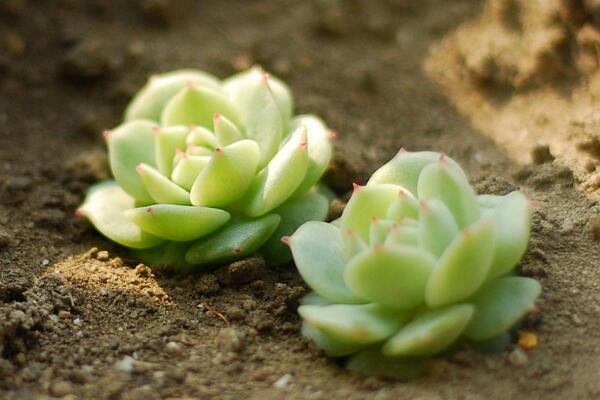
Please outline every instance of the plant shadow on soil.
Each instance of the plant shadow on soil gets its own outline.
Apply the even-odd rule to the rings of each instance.
[[[481,14],[481,1],[461,0],[449,3],[431,0],[421,2],[399,1],[330,3],[293,1],[209,1],[187,4],[194,12],[183,18],[151,4],[160,2],[36,2],[6,18],[0,34],[12,41],[8,62],[0,57],[0,69],[5,70],[0,101],[1,218],[0,311],[0,345],[5,359],[0,358],[0,393],[7,398],[33,398],[36,394],[61,397],[73,394],[81,398],[307,398],[518,398],[591,397],[600,391],[588,367],[597,365],[598,350],[592,347],[600,328],[592,319],[599,300],[592,283],[598,280],[598,251],[584,229],[595,203],[573,189],[574,179],[559,163],[530,166],[510,152],[516,148],[499,147],[484,128],[475,128],[468,109],[461,108],[437,76],[458,66],[443,59],[425,72],[432,46],[459,26]],[[127,100],[151,73],[192,65],[224,77],[257,62],[288,82],[294,91],[298,111],[319,113],[339,135],[336,158],[326,180],[341,194],[350,190],[352,181],[364,182],[376,167],[391,158],[401,146],[409,150],[442,150],[462,163],[481,193],[503,193],[519,186],[537,203],[531,248],[520,269],[539,278],[545,287],[540,303],[544,318],[527,322],[542,339],[541,347],[530,354],[527,366],[509,363],[509,352],[485,357],[466,350],[433,362],[425,378],[406,383],[374,377],[366,378],[346,372],[298,334],[297,301],[307,290],[292,265],[267,269],[250,282],[233,282],[223,275],[211,274],[175,279],[139,266],[117,247],[102,239],[87,223],[71,217],[89,183],[107,176],[101,130],[116,124]],[[573,220],[574,232],[562,234],[564,220]],[[27,48],[19,53],[19,38]],[[95,246],[109,254],[89,250]]]

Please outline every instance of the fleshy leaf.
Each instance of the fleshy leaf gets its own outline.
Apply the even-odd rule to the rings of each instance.
[[[186,138],[189,132],[189,128],[182,126],[163,127],[155,127],[155,157],[158,170],[165,176],[170,176],[173,168],[173,158],[175,155],[177,149],[185,149],[186,145]]]
[[[157,204],[149,206],[131,209],[125,212],[126,217],[136,224],[142,229],[154,235],[168,240],[181,242],[194,240],[204,236],[214,231],[226,223],[230,218],[230,214],[223,210],[214,208],[166,204]]]
[[[180,160],[173,170],[171,177],[172,181],[186,190],[191,190],[193,184],[200,173],[210,160],[212,157],[202,156],[191,156],[181,153],[180,156]]]
[[[420,174],[424,167],[431,163],[436,162],[440,157],[439,153],[429,151],[415,152],[408,152],[404,150],[400,150],[400,152],[387,163],[374,172],[369,180],[368,185],[375,184],[385,184],[389,183],[401,186],[416,196],[417,194],[417,186]],[[456,173],[466,178],[462,168],[451,158],[445,157],[450,168]]]
[[[418,184],[418,196],[421,200],[435,198],[441,200],[449,208],[460,228],[467,227],[479,218],[479,212],[480,208],[475,194],[473,190],[465,176],[458,173],[452,168],[448,158],[441,158],[437,162],[427,165],[422,171],[419,177]]]
[[[273,265],[278,265],[289,262],[292,258],[290,249],[281,240],[282,237],[291,235],[303,224],[309,221],[323,221],[327,216],[329,209],[329,204],[326,198],[320,194],[315,192],[309,192],[300,198],[289,200],[272,212],[281,216],[282,220],[275,232],[262,248],[261,252],[266,259]]]
[[[419,246],[433,254],[436,258],[440,256],[446,248],[455,238],[459,230],[456,222],[449,209],[439,200],[434,198],[429,200],[421,202],[419,224],[419,236],[418,240]]]
[[[202,71],[192,70],[188,69],[186,70],[179,70],[151,77],[145,86],[140,90],[127,107],[125,114],[125,121],[145,119],[151,120],[159,122],[162,111],[168,101],[185,87],[186,84],[191,83],[195,85],[219,90],[220,84],[217,78]]]
[[[389,231],[393,225],[398,224],[393,220],[374,218],[370,226],[369,237],[369,245],[372,246],[385,243],[386,238]]]
[[[299,128],[263,170],[257,175],[243,200],[243,210],[249,216],[256,217],[271,211],[283,203],[292,195],[304,178],[308,164],[306,145],[306,132],[305,128]]]
[[[185,254],[190,245],[189,243],[183,242],[164,242],[164,243],[149,249],[132,250],[133,257],[154,268],[176,268],[179,270],[185,270],[190,266],[185,261]]]
[[[309,286],[320,296],[332,302],[347,303],[360,303],[364,302],[348,289],[343,279],[343,274],[345,266],[345,247],[340,234],[340,229],[329,223],[311,221],[301,226],[289,239],[289,244],[299,273]]]
[[[368,245],[350,228],[342,228],[340,232],[344,246],[346,254],[346,260],[350,260],[354,256],[367,249]]]
[[[328,305],[332,303],[320,296],[315,292],[314,291],[310,291],[309,293],[302,297],[300,301],[300,305]]]
[[[486,194],[482,195],[476,195],[477,201],[481,207],[490,208],[494,208],[497,206],[504,200],[505,196],[493,195]]]
[[[505,274],[514,267],[526,251],[530,235],[531,213],[527,198],[521,192],[512,192],[504,197],[500,204],[495,208],[494,215],[497,225],[497,237],[492,264],[490,268],[489,280]]]
[[[346,267],[344,275],[345,282],[353,292],[365,299],[398,309],[408,309],[413,308],[423,303],[425,288],[430,274],[435,265],[435,259],[426,251],[407,246],[401,246],[385,247],[380,245],[363,252],[353,258]]]
[[[293,99],[292,94],[288,86],[284,82],[271,75],[268,78],[269,86],[282,117],[283,123],[284,133],[288,131],[287,127],[291,118],[293,110]],[[251,84],[253,80],[261,79],[265,73],[260,67],[254,67],[249,70],[239,73],[225,80],[223,84],[224,90],[230,94],[234,98],[239,98],[243,91],[247,90],[247,85]]]
[[[186,254],[186,261],[191,264],[201,265],[222,263],[242,258],[251,254],[258,250],[268,239],[273,233],[282,219],[277,215],[273,214],[269,214],[258,218],[252,219],[234,218],[224,227],[212,235],[197,242],[190,248]]]
[[[412,220],[403,220],[396,223],[391,226],[387,236],[384,243],[386,247],[387,246],[402,245],[417,246],[418,242],[419,233],[419,229],[416,221]]]
[[[250,186],[255,176],[259,157],[259,148],[253,140],[242,140],[216,150],[214,155],[209,162],[203,169],[195,181],[190,192],[192,204],[197,206],[220,207],[228,205],[241,198]]]
[[[377,304],[334,304],[324,306],[306,305],[298,307],[298,313],[303,317],[304,321],[308,326],[325,334],[334,340],[348,344],[365,345],[378,342],[385,339],[395,333],[409,318],[408,314],[384,308]]]
[[[90,188],[83,204],[79,209],[80,213],[88,218],[97,230],[110,239],[122,245],[133,248],[143,249],[157,246],[164,240],[143,231],[135,224],[127,219],[123,212],[134,207],[135,200],[124,191],[121,188],[117,182],[113,181],[107,181],[95,185]]]
[[[216,114],[221,114],[237,125],[240,121],[237,110],[228,97],[215,90],[200,86],[196,86],[192,85],[186,85],[179,93],[172,97],[166,105],[161,115],[161,124],[166,126],[175,125],[196,125],[211,129],[213,128],[213,116]]]
[[[143,182],[147,190],[155,202],[169,204],[190,205],[190,194],[185,190],[174,183],[154,168],[146,164],[141,163],[136,167],[137,171],[140,175]]]
[[[189,149],[190,145],[194,145],[203,147],[213,149],[217,147],[217,140],[213,132],[208,129],[201,126],[195,126],[193,125],[190,130],[190,132],[186,139],[187,144]]]
[[[419,203],[417,199],[407,190],[401,187],[400,186],[398,196],[392,203],[387,211],[386,218],[398,221],[404,218],[411,218],[416,219],[419,215]]]
[[[259,169],[264,167],[277,152],[283,137],[284,124],[283,117],[269,83],[270,79],[264,74],[250,73],[242,80],[237,81],[233,79],[223,86],[239,110],[242,123],[245,128],[245,137],[256,141],[260,148],[260,154]]]
[[[136,169],[137,164],[144,163],[153,166],[155,165],[154,129],[157,125],[149,121],[140,121],[142,120],[124,123],[112,131],[107,134],[107,140],[111,172],[124,191],[139,201],[149,203],[153,201]]]
[[[400,189],[398,186],[389,184],[382,184],[380,185],[356,186],[355,190],[344,211],[341,218],[343,226],[351,229],[358,233],[364,241],[368,241],[369,236],[370,224],[373,218],[385,218],[389,207],[396,198]]]
[[[221,147],[226,146],[230,144],[243,139],[243,137],[238,128],[229,120],[225,117],[220,115],[215,115],[213,119],[214,130],[217,141],[217,145]]]
[[[474,340],[483,340],[492,338],[499,335],[509,329],[529,311],[533,309],[535,301],[541,291],[541,286],[536,280],[529,278],[512,276],[500,278],[490,282],[483,287],[479,291],[470,301],[475,307],[475,312],[465,332],[466,336]]]
[[[314,341],[318,347],[322,349],[327,356],[334,357],[343,356],[354,353],[362,348],[364,345],[350,344],[344,343],[334,339],[320,330],[316,329],[305,323],[303,323],[301,329],[302,335]]]
[[[321,119],[312,115],[303,115],[295,117],[292,123],[292,131],[301,126],[306,127],[307,139],[308,168],[304,179],[291,197],[301,196],[317,183],[327,168],[331,159],[332,154],[331,133]]]
[[[426,356],[435,354],[445,349],[457,339],[465,329],[471,318],[475,308],[469,304],[458,304],[446,308],[429,311],[419,315],[405,326],[396,334],[387,341],[382,348],[383,354],[389,356]]]
[[[439,307],[467,299],[479,289],[485,280],[492,260],[496,231],[496,223],[490,219],[483,219],[462,231],[446,249],[438,261],[438,265],[432,273],[428,282],[426,292],[426,302],[429,307]]]
[[[346,368],[351,371],[365,375],[374,375],[403,380],[412,380],[424,374],[425,370],[424,360],[418,359],[400,359],[392,357],[385,357],[377,346],[360,352],[348,359],[346,363]]]

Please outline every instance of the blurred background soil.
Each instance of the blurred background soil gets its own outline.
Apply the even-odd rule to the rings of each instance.
[[[277,1],[237,0],[0,0],[0,397],[4,399],[280,399],[600,399],[600,174],[600,73],[600,0],[380,0],[285,0]],[[296,97],[298,112],[317,112],[338,132],[336,158],[325,180],[342,196],[400,149],[443,151],[463,163],[479,193],[504,193],[519,188],[529,195],[535,207],[532,241],[519,271],[540,280],[544,288],[537,310],[526,319],[524,327],[539,336],[539,346],[527,352],[515,344],[503,353],[484,356],[465,349],[430,363],[425,377],[409,383],[348,373],[298,334],[297,300],[308,291],[291,264],[274,270],[256,258],[223,267],[214,273],[181,278],[139,264],[73,215],[88,185],[108,177],[102,131],[119,123],[126,102],[151,74],[182,67],[197,67],[223,77],[257,63],[290,83]]]

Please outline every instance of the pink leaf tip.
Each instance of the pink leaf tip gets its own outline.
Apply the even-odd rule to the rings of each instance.
[[[74,216],[77,218],[81,218],[83,216],[83,212],[82,212],[81,208],[79,208],[74,211]]]
[[[358,191],[364,186],[362,186],[357,183],[353,183],[353,189],[354,191]]]
[[[138,174],[142,174],[144,172],[144,168],[142,164],[138,164],[135,169]]]
[[[219,113],[215,113],[213,116],[213,123],[217,124],[221,122],[221,115]]]
[[[299,145],[300,148],[306,148],[307,146],[307,141],[301,141]]]
[[[102,134],[105,140],[108,141],[110,139],[111,133],[109,130],[104,130]]]
[[[242,251],[241,247],[237,246],[238,247],[233,248],[233,251],[238,254],[240,254]]]
[[[332,140],[336,140],[338,137],[338,133],[335,131],[331,130],[329,133],[329,139]]]
[[[218,147],[216,148],[215,149],[215,154],[221,154],[223,150],[221,149],[223,148]]]
[[[147,213],[151,214],[153,211],[152,207],[148,207],[146,210]]]
[[[161,127],[158,125],[154,126],[153,125],[152,129],[155,134],[159,134],[161,131]]]
[[[289,246],[290,244],[290,238],[291,240],[290,236],[284,236],[279,240],[285,244]]]

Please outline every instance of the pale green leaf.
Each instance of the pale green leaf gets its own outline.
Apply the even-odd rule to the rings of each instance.
[[[132,250],[132,256],[154,269],[169,268],[175,268],[180,271],[190,267],[185,261],[185,254],[190,245],[189,243],[181,242],[165,242],[157,246],[149,249],[136,249]]]
[[[324,351],[327,356],[336,357],[348,355],[356,352],[361,349],[365,345],[357,344],[347,344],[334,339],[325,333],[308,325],[309,324],[303,323],[301,329],[301,334],[315,342],[318,347]]]
[[[161,124],[166,126],[175,125],[198,125],[209,129],[213,129],[213,118],[215,114],[221,114],[237,125],[240,123],[238,112],[232,102],[223,94],[215,90],[200,86],[186,85],[180,92],[170,99],[163,110],[161,117]]]
[[[384,218],[390,206],[397,197],[400,189],[397,185],[387,184],[362,186],[356,186],[354,192],[342,214],[341,221],[345,228],[349,228],[356,232],[365,242],[368,241],[371,221],[375,218]]]
[[[213,149],[218,148],[217,140],[213,132],[206,128],[199,126],[192,125],[189,133],[186,139],[186,142],[188,146],[188,150],[190,150],[191,145],[200,146],[200,148]],[[203,154],[193,154],[196,155],[205,155]]]
[[[535,301],[541,291],[541,286],[536,280],[529,278],[512,276],[497,279],[486,284],[470,301],[475,307],[475,313],[465,332],[466,336],[474,340],[483,340],[495,337],[510,329],[516,323],[528,312],[533,309]]]
[[[376,302],[386,306],[401,309],[411,309],[424,302],[424,293],[428,278],[435,265],[435,259],[427,252],[414,247],[402,246],[385,247],[380,245],[365,251],[354,257],[348,264],[345,270],[344,279],[348,287],[359,296],[370,301]]]
[[[433,355],[445,349],[453,343],[459,337],[466,327],[472,316],[475,308],[469,304],[458,304],[446,308],[427,311],[417,316],[386,342],[382,348],[382,354],[389,356],[424,356]]]
[[[233,122],[232,122],[224,116],[219,115],[215,115],[213,119],[214,131],[218,146],[222,147],[243,139],[243,136]]]
[[[230,214],[223,210],[213,208],[167,204],[156,204],[146,207],[141,207],[128,210],[125,213],[126,217],[138,225],[141,229],[154,235],[168,240],[181,242],[194,240],[204,236],[216,230],[226,223],[230,218]]]
[[[387,338],[399,330],[410,317],[408,313],[387,309],[377,304],[334,304],[325,306],[309,305],[303,305],[298,308],[298,312],[308,326],[325,334],[334,340],[348,344],[365,345],[378,342]]]
[[[172,181],[186,190],[190,191],[196,179],[207,164],[210,161],[211,157],[205,156],[191,156],[184,153],[180,153],[180,159],[173,170],[171,177]]]
[[[154,168],[146,164],[141,163],[136,168],[147,190],[155,202],[169,204],[190,205],[190,194],[185,190],[174,183]]]
[[[387,219],[391,219],[396,221],[400,221],[401,219],[408,218],[417,219],[419,215],[419,203],[417,199],[407,190],[401,187],[400,186],[398,193],[398,197],[393,201],[388,210],[386,216]]]
[[[426,291],[426,302],[429,307],[439,307],[466,299],[475,293],[482,285],[488,273],[492,258],[496,234],[496,223],[490,219],[483,219],[462,231],[446,249],[439,259],[437,266],[430,276]]]
[[[521,192],[512,192],[504,197],[494,210],[494,217],[496,221],[498,231],[493,260],[491,265],[488,279],[492,279],[498,277],[507,273],[515,266],[526,251],[530,235],[531,215],[531,210],[527,199]]]
[[[179,70],[151,77],[147,83],[136,95],[127,107],[125,114],[125,121],[144,119],[159,121],[163,109],[168,101],[185,87],[188,83],[217,90],[220,88],[220,83],[217,78],[202,71],[187,69],[185,70]]]
[[[449,209],[438,199],[432,198],[432,199],[421,202],[419,224],[419,233],[418,242],[420,247],[428,251],[437,258],[442,254],[447,247],[455,238],[458,233],[459,229],[457,224]]]
[[[149,203],[153,201],[136,169],[138,164],[143,163],[153,166],[155,165],[154,129],[157,125],[152,122],[140,120],[124,123],[106,135],[108,147],[109,159],[111,171],[116,180],[123,189],[127,193],[139,201]]]
[[[364,375],[371,375],[387,377],[392,379],[409,380],[415,379],[425,373],[425,365],[422,359],[411,359],[388,357],[383,355],[378,347],[373,347],[360,352],[348,359],[346,363],[346,368],[351,371]]]
[[[234,218],[225,226],[220,230],[213,234],[193,244],[187,253],[185,258],[188,263],[198,265],[215,264],[222,263],[245,257],[257,251],[268,239],[273,233],[282,219],[277,215],[273,214],[269,214],[258,218],[252,219]]]
[[[158,170],[165,176],[170,176],[173,168],[173,160],[177,149],[182,150],[186,149],[186,138],[189,132],[189,128],[184,126],[163,127],[155,127],[155,157]]]
[[[87,217],[98,231],[108,238],[122,245],[133,248],[148,248],[156,246],[163,242],[164,240],[143,231],[135,224],[127,219],[123,212],[135,206],[135,200],[124,191],[123,191],[116,181],[107,181],[94,185],[89,189],[84,202],[78,211],[83,215]]]
[[[423,168],[418,181],[418,196],[421,200],[434,198],[441,200],[449,208],[460,228],[467,227],[478,219],[480,208],[475,194],[473,190],[465,176],[456,172],[451,166],[449,159],[443,158],[438,161],[430,164]]]
[[[246,215],[254,217],[262,215],[274,209],[290,198],[304,178],[307,170],[308,162],[306,146],[306,130],[300,127],[263,170],[257,175],[243,200],[242,208]]]
[[[439,153],[429,151],[413,152],[409,152],[402,149],[400,152],[387,163],[374,172],[369,180],[368,185],[375,184],[385,184],[389,183],[401,186],[416,196],[417,194],[417,186],[420,174],[424,167],[431,163],[436,162],[442,155]],[[459,175],[465,176],[460,166],[452,159],[444,156],[450,168]]]
[[[222,207],[230,204],[241,198],[249,188],[255,176],[259,157],[259,148],[253,140],[242,140],[218,149],[208,163],[202,170],[195,181],[190,192],[192,204],[197,206]]]
[[[419,232],[418,224],[413,220],[407,218],[396,223],[391,226],[384,243],[385,246],[404,245],[417,246],[418,242]]]
[[[378,245],[384,243],[392,226],[398,223],[392,220],[375,218],[374,218],[370,226],[369,237],[369,245],[372,246]]]
[[[343,303],[360,303],[364,302],[348,289],[343,279],[343,274],[345,266],[346,253],[345,246],[341,239],[340,229],[329,223],[312,221],[304,224],[289,238],[289,244],[299,273],[309,286],[318,294],[329,301]]]

